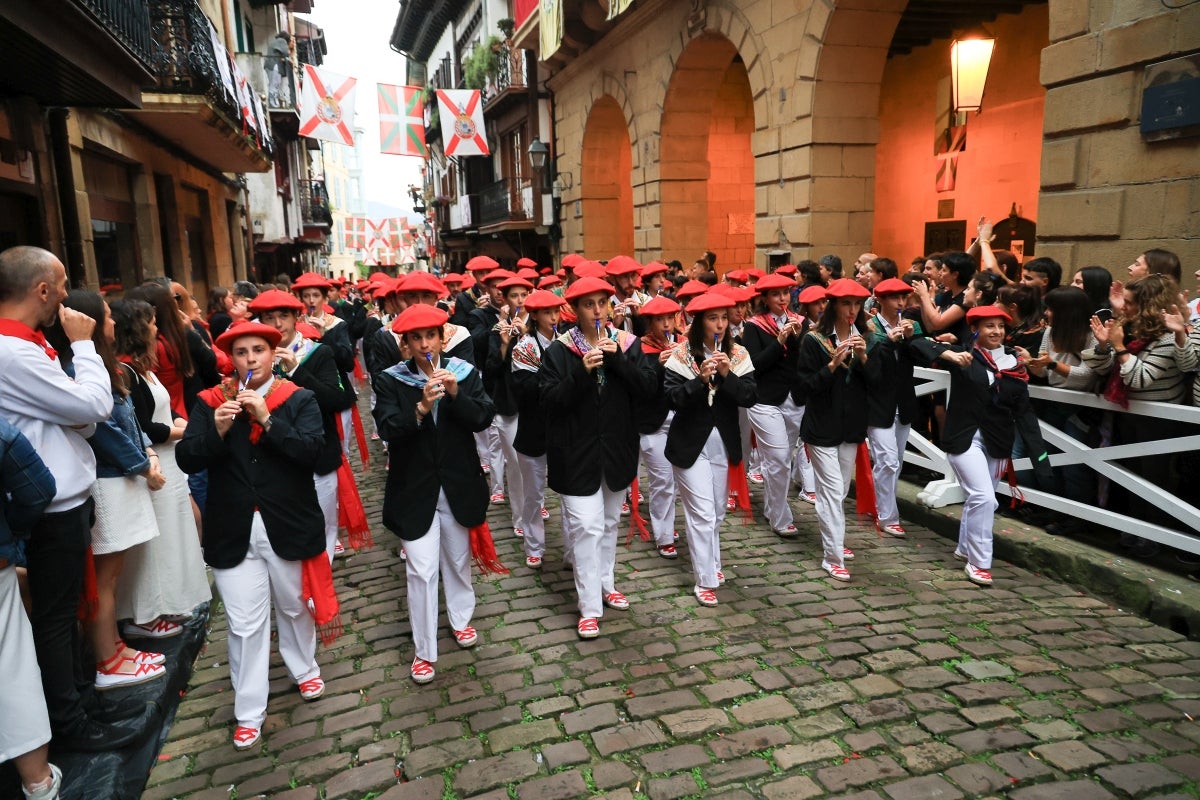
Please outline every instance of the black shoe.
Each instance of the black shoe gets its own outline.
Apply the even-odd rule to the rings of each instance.
[[[152,731],[158,714],[156,707],[147,707],[140,716],[116,723],[104,723],[89,719],[70,733],[54,736],[52,743],[55,749],[76,752],[102,752],[118,750],[140,741]]]
[[[112,697],[100,692],[94,692],[91,700],[85,704],[85,710],[89,718],[102,723],[107,723],[119,721],[141,716],[146,711],[147,703],[145,699],[137,697]]]

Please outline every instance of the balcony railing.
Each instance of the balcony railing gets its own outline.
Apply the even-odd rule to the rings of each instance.
[[[513,221],[525,221],[533,219],[533,202],[531,181],[524,178],[506,178],[484,187],[479,193],[479,215],[478,224],[482,226]]]
[[[495,92],[500,93],[509,88],[528,88],[526,73],[526,51],[522,49],[510,49],[506,48],[501,51],[498,71],[494,79]]]
[[[324,181],[314,180],[300,182],[300,200],[302,220],[306,225],[317,225],[332,226],[332,215]]]
[[[78,5],[84,9],[104,28],[147,68],[151,67],[153,52],[149,6],[147,0],[75,0]]]
[[[223,75],[229,75],[232,64],[219,65],[213,46],[212,24],[195,0],[150,0],[150,14],[153,45],[151,67],[159,81],[157,92],[203,96],[211,106],[219,111],[240,129],[244,129],[242,104],[235,98],[236,91],[226,84]],[[270,135],[262,135],[260,148],[269,155],[273,149]]]

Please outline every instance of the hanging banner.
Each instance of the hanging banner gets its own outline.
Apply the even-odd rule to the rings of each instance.
[[[466,156],[489,155],[490,151],[484,135],[484,122],[480,90],[441,90],[437,91],[443,140],[443,150],[446,156]]]
[[[355,102],[355,92],[356,80],[318,69],[307,63],[304,67],[304,79],[300,107],[301,123],[298,135],[331,141],[353,146],[354,142],[352,130]]]
[[[425,140],[425,130],[423,89],[419,87],[377,84],[381,153],[388,154],[427,157],[428,152]]]
[[[561,4],[563,0],[540,0],[540,17],[539,27],[540,43],[539,60],[546,61],[557,52],[561,45],[563,34],[563,18]]]

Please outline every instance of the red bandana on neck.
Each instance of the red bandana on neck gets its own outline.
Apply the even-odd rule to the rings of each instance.
[[[236,399],[238,392],[238,385],[236,380],[229,378],[220,384],[204,391],[196,395],[214,410],[225,402]],[[283,378],[277,377],[264,397],[268,412],[273,412],[301,387]],[[257,444],[264,433],[263,427],[257,420],[252,418],[250,422],[251,429],[249,438],[252,444]]]
[[[23,323],[12,319],[0,319],[0,335],[8,336],[35,343],[44,350],[48,357],[53,361],[57,356],[57,351],[48,344],[43,333],[32,329]]]

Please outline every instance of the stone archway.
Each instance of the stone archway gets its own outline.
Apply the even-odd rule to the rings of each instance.
[[[581,194],[584,250],[590,257],[604,259],[620,254],[632,255],[634,251],[634,228],[631,142],[623,109],[611,95],[603,95],[596,101],[588,115],[583,137],[581,172]]]
[[[661,247],[663,259],[678,259],[688,267],[706,248],[716,252],[718,271],[754,265],[755,165],[750,141],[754,128],[754,102],[749,75],[734,43],[720,34],[706,33],[691,41],[676,62],[663,105],[660,145]]]

